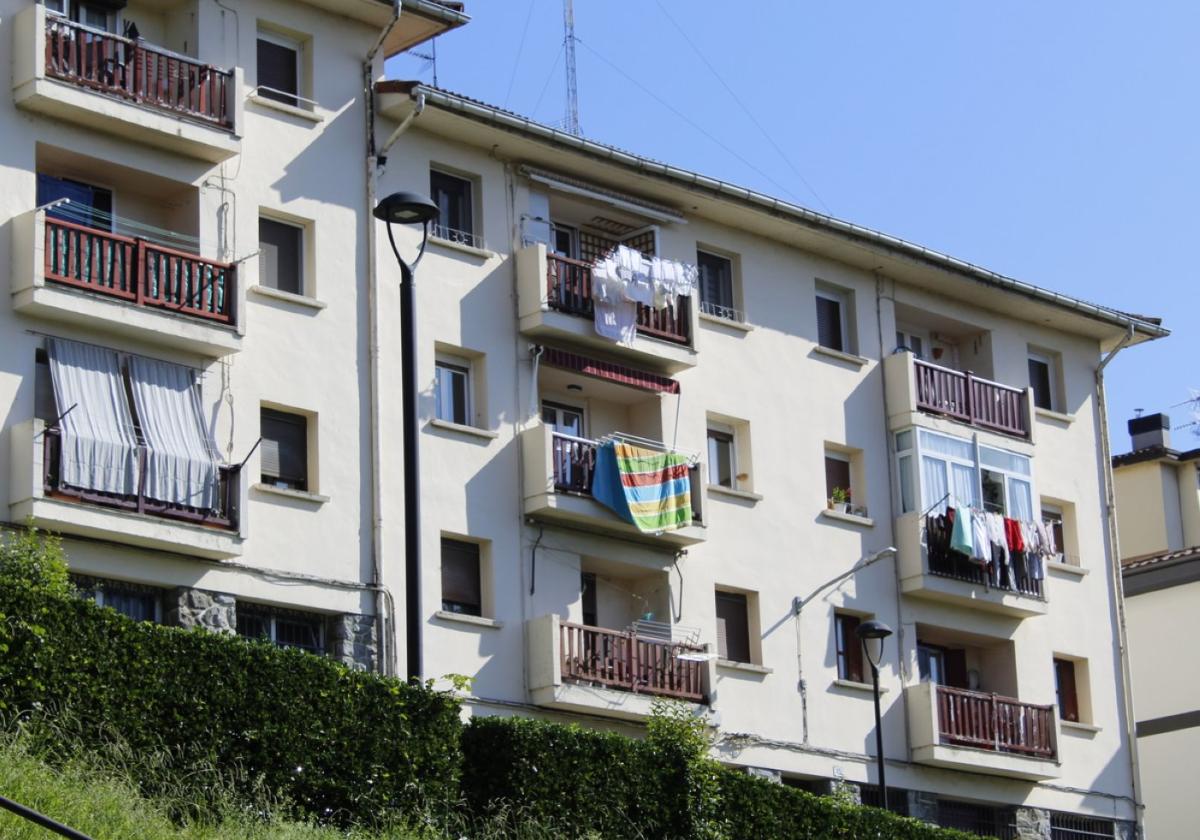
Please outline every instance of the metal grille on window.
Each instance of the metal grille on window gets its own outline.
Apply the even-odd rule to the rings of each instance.
[[[1050,818],[1051,840],[1095,840],[1100,837],[1110,840],[1115,837],[1115,826],[1112,821],[1098,818],[1062,813],[1052,813]]]
[[[319,654],[322,650],[321,641],[321,620],[314,617],[303,617],[282,615],[275,617],[275,643],[282,647],[293,647]]]
[[[1000,840],[1017,840],[1015,821],[1015,813],[1012,809],[951,800],[938,800],[937,817],[937,824],[944,828],[953,828],[983,837],[994,837]]]
[[[735,320],[742,320],[734,305],[732,263],[729,259],[700,251],[697,255],[699,278],[699,286],[702,311],[713,316]]]
[[[471,181],[431,169],[430,178],[430,189],[432,201],[438,206],[439,212],[430,232],[439,238],[473,247],[484,247],[475,230],[473,219],[473,185]]]
[[[887,797],[887,810],[902,816],[909,816],[908,799],[907,790],[893,788],[889,786]],[[860,785],[860,799],[864,806],[879,808],[883,807],[879,787],[875,785]]]

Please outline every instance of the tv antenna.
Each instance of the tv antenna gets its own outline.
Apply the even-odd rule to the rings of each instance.
[[[571,135],[582,136],[579,120],[575,41],[576,43],[573,7],[573,0],[564,0],[563,10],[564,14],[564,48],[566,72],[566,129]]]
[[[436,37],[430,40],[430,52],[423,52],[412,49],[405,51],[409,54],[426,62],[418,72],[423,72],[427,67],[432,67],[432,85],[439,88],[437,70]]]

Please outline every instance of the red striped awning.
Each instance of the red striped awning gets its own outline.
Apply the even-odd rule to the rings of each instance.
[[[679,382],[673,379],[622,365],[592,358],[552,347],[544,347],[540,363],[554,367],[574,371],[584,375],[655,393],[679,394],[680,390]]]

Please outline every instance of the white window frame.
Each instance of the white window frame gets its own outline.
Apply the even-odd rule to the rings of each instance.
[[[432,162],[429,168],[430,174],[435,173],[465,183],[467,187],[467,194],[470,204],[470,218],[471,230],[458,230],[442,226],[437,218],[431,222],[429,232],[430,237],[478,249],[487,250],[483,235],[483,220],[481,216],[482,203],[480,193],[481,189],[479,176],[437,164]],[[436,199],[431,188],[431,198],[436,203]]]
[[[706,429],[706,454],[709,458],[709,485],[720,487],[724,486],[713,480],[712,469],[713,464],[712,451],[712,439],[708,432],[717,432],[724,435],[728,435],[730,439],[728,442],[729,452],[731,485],[729,489],[738,490],[739,486],[738,473],[738,434],[735,426],[721,422],[709,420]]]
[[[1049,389],[1050,403],[1048,410],[1059,412],[1062,410],[1059,393],[1059,375],[1057,359],[1052,355],[1030,348],[1027,354],[1028,360],[1044,364],[1047,369],[1047,377]]]
[[[815,290],[815,297],[835,302],[838,306],[842,343],[842,348],[826,348],[850,354],[856,353],[855,343],[849,329],[850,292],[835,288],[819,283]],[[818,328],[817,341],[820,345],[819,326]]]
[[[1040,504],[1033,475],[1033,460],[1030,456],[980,443],[974,440],[946,434],[919,427],[897,433],[897,476],[900,475],[899,462],[902,457],[912,457],[914,490],[913,499],[923,513],[944,509],[954,502],[962,503],[969,501],[953,498],[952,464],[972,470],[974,498],[972,502],[984,504],[982,481],[984,470],[1001,475],[1003,479],[1004,515],[1012,518],[1013,482],[1025,484],[1028,488],[1030,522],[1040,519]],[[925,459],[939,461],[945,466],[946,484],[952,498],[937,500],[927,499],[922,476]],[[973,459],[928,450],[925,440],[926,436],[941,437],[972,448]],[[981,457],[984,449],[1000,453],[1006,456],[1020,459],[1029,465],[1028,473],[984,462]],[[913,431],[912,448],[899,450],[899,435]]]
[[[474,373],[472,359],[438,352],[435,359],[435,417],[444,422],[470,426],[474,425],[473,403]],[[455,421],[452,416],[448,418],[442,415],[443,402],[442,385],[442,370],[463,376],[463,422]],[[447,399],[453,399],[452,392]]]
[[[572,259],[580,259],[579,227],[552,220],[550,224],[551,232],[551,249],[553,253]],[[559,232],[564,232],[570,237],[570,249],[569,253],[563,253],[557,249],[557,236]]]
[[[305,50],[306,41],[279,32],[272,28],[265,28],[261,20],[256,32],[255,53],[256,90],[262,86],[257,77],[257,40],[263,40],[292,50],[295,56],[296,84],[296,91],[293,95],[285,91],[277,91],[283,95],[293,97],[295,102],[282,104],[307,110],[312,110],[315,104],[308,96],[310,89],[308,75],[306,71]]]
[[[898,324],[896,328],[897,345],[896,349],[906,349],[919,359],[924,360],[931,360],[931,342],[929,333],[925,331],[919,331],[907,326]],[[914,340],[919,341],[922,347],[919,351],[913,348],[912,344]]]

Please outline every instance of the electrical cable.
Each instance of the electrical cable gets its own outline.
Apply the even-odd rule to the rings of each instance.
[[[785,163],[811,193],[827,214],[833,215],[833,212],[805,177],[793,164],[771,135],[755,117],[730,85],[726,83],[721,75],[680,25],[670,14],[660,0],[654,0],[659,8],[730,96],[748,118],[771,145]]]
[[[520,40],[502,107],[507,109],[508,104],[519,66],[526,40],[530,23],[536,0],[530,0],[529,2]]]
[[[801,201],[795,193],[749,161],[729,146],[715,137],[702,126],[649,89],[634,77],[627,73],[618,65],[610,61],[584,41],[577,38],[577,42],[643,92],[684,121],[699,133],[711,141],[740,162],[796,201]]]
[[[531,117],[535,116],[547,90],[556,69],[559,61],[562,57],[565,45],[560,45],[559,50],[550,68],[538,98],[533,108],[530,112]]]

